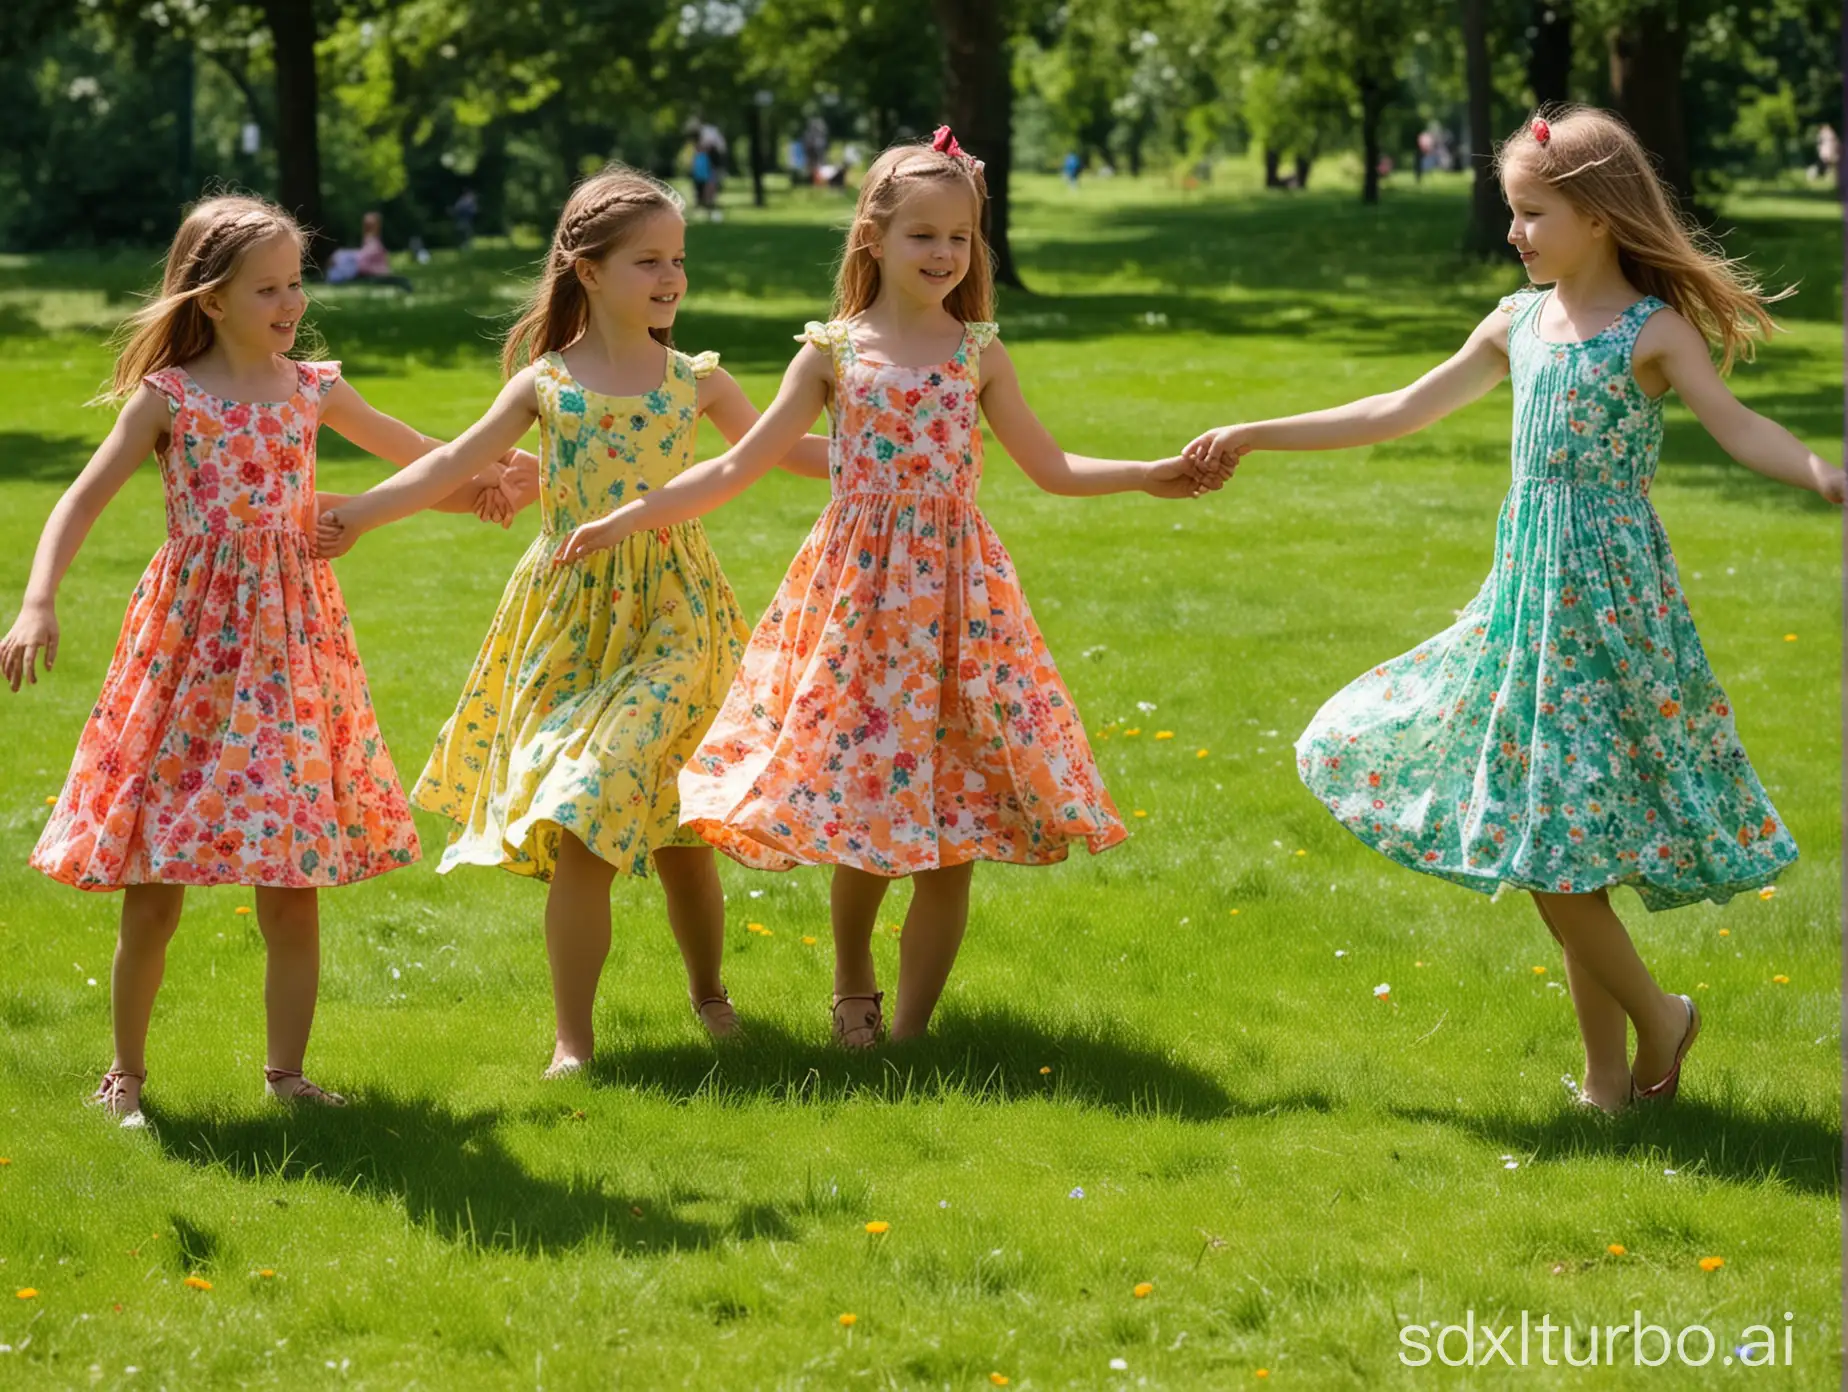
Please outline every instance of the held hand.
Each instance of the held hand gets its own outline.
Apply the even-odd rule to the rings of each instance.
[[[1192,467],[1196,478],[1203,483],[1216,476],[1221,484],[1236,469],[1238,461],[1252,448],[1248,428],[1235,424],[1206,432],[1191,442],[1184,450],[1182,456]]]
[[[1148,463],[1142,486],[1144,491],[1155,497],[1170,499],[1189,499],[1223,487],[1225,477],[1208,480],[1198,478],[1184,457],[1177,457]]]
[[[20,689],[22,682],[36,684],[37,676],[35,666],[38,655],[42,650],[45,670],[49,674],[55,662],[59,639],[59,629],[54,609],[50,605],[28,605],[22,608],[12,628],[0,642],[0,672],[14,693]]]
[[[317,558],[332,559],[345,554],[356,542],[360,534],[359,530],[346,524],[337,508],[322,511],[317,524],[314,552]]]
[[[554,557],[553,566],[559,567],[578,561],[593,553],[612,548],[636,530],[628,506],[575,528]]]
[[[504,469],[499,487],[508,507],[509,526],[513,516],[536,500],[539,492],[538,460],[525,451],[513,450],[503,459]]]

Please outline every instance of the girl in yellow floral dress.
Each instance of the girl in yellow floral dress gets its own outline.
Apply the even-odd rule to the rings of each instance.
[[[711,850],[681,824],[676,775],[711,724],[750,632],[699,523],[658,528],[563,569],[551,564],[561,541],[578,523],[663,484],[691,464],[698,420],[707,415],[728,439],[739,440],[757,415],[713,352],[690,357],[672,348],[670,331],[686,287],[682,203],[670,188],[618,166],[579,184],[561,214],[541,281],[504,347],[508,383],[489,412],[450,446],[434,452],[392,482],[322,514],[322,553],[342,553],[361,532],[412,512],[540,425],[541,532],[515,569],[452,719],[446,724],[415,792],[416,803],[457,823],[438,870],[482,864],[547,881],[546,934],[557,1026],[549,1077],[577,1071],[594,1051],[593,1000],[610,944],[610,890],[616,874],[660,877],[696,1015],[713,1035],[732,1034],[738,1025],[719,976],[725,908]],[[824,476],[826,444],[818,438],[792,449],[786,468]]]
[[[762,475],[826,405],[830,413],[832,501],[811,532],[757,630],[723,710],[680,780],[686,820],[706,839],[749,866],[834,865],[835,1037],[852,1048],[872,1045],[884,1025],[869,944],[878,908],[893,877],[912,876],[916,888],[903,935],[894,1038],[924,1032],[962,940],[974,861],[1043,864],[1063,860],[1074,841],[1100,852],[1127,835],[1099,776],[1081,724],[1019,588],[1011,560],[974,501],[983,463],[978,412],[1030,478],[1045,490],[1078,496],[1137,490],[1184,499],[1195,489],[1180,460],[1151,464],[1080,458],[1064,453],[1029,409],[992,320],[992,278],[982,233],[982,166],[962,153],[945,127],[931,143],[893,147],[875,162],[862,185],[830,324],[811,324],[775,403],[737,448],[577,531],[560,560],[579,565],[598,550],[711,510]]]

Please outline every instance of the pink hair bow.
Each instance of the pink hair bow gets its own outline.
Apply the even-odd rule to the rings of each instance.
[[[944,124],[938,127],[932,136],[931,147],[935,151],[946,154],[952,158],[965,162],[978,174],[984,170],[984,162],[970,155],[962,148],[948,125]]]

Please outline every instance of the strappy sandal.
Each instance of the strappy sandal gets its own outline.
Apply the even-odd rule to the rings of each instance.
[[[842,1047],[854,1050],[870,1049],[883,1037],[885,1030],[882,1008],[884,992],[876,991],[870,994],[855,994],[835,997],[831,1012],[833,1042]],[[852,1002],[870,1002],[870,1008],[859,1011],[857,1019],[852,1018],[856,1012],[849,1011],[849,1019],[843,1020],[842,1006]]]
[[[327,1107],[345,1107],[349,1103],[344,1096],[324,1089],[306,1078],[300,1070],[282,1070],[265,1066],[264,1070],[267,1096],[288,1104],[304,1102]],[[293,1080],[293,1087],[286,1086]],[[278,1088],[281,1083],[286,1089]]]
[[[132,1127],[140,1124],[140,1086],[145,1085],[147,1074],[112,1068],[104,1073],[96,1090],[87,1101],[86,1105],[102,1107],[108,1115],[119,1119],[122,1125]],[[132,1106],[128,1100],[125,1080],[131,1080],[137,1084]]]
[[[740,1033],[741,1025],[731,1004],[728,992],[722,987],[719,995],[706,997],[692,1003],[693,1013],[712,1038],[730,1038]],[[714,1009],[714,1016],[709,1019],[706,1013],[709,1007]]]
[[[1700,1013],[1695,1002],[1685,994],[1677,997],[1687,1008],[1689,1020],[1685,1034],[1677,1047],[1672,1065],[1668,1073],[1658,1082],[1647,1087],[1637,1087],[1632,1078],[1633,1100],[1667,1103],[1673,1101],[1677,1093],[1683,1061],[1697,1038],[1701,1027]]]

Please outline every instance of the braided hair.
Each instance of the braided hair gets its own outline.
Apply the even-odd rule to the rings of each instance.
[[[576,269],[581,261],[601,261],[636,229],[643,219],[659,212],[681,213],[684,202],[672,188],[643,172],[614,163],[578,184],[562,209],[539,280],[507,336],[502,353],[503,372],[510,377],[525,363],[574,344],[589,326],[589,303]],[[650,334],[664,345],[672,345],[671,329],[651,327]]]
[[[288,235],[300,247],[303,238],[298,224],[283,210],[263,200],[245,195],[224,195],[201,201],[188,212],[169,247],[159,290],[125,323],[119,339],[121,346],[104,400],[120,400],[133,392],[147,374],[196,359],[210,349],[215,339],[212,321],[204,312],[202,300],[232,280],[249,249],[277,235]]]

